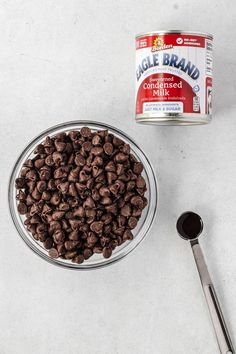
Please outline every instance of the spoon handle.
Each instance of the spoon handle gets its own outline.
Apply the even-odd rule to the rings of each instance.
[[[193,240],[195,241],[191,241],[191,245],[198,271],[202,285],[203,290],[206,300],[215,332],[221,354],[235,354],[234,348],[226,325],[220,305],[208,270],[201,248],[197,240]]]

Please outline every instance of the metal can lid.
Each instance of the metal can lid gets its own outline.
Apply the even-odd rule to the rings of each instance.
[[[136,39],[141,37],[144,36],[148,36],[160,34],[160,35],[171,34],[175,34],[190,35],[194,35],[204,37],[208,37],[209,39],[213,39],[213,35],[209,33],[194,31],[176,30],[156,30],[158,31],[144,32],[140,33],[135,36]]]

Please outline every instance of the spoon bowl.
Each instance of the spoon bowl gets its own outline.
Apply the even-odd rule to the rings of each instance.
[[[203,228],[203,222],[200,216],[194,212],[188,211],[180,215],[180,217],[178,218],[176,226],[178,233],[180,237],[186,240],[192,240],[197,239],[202,232]]]

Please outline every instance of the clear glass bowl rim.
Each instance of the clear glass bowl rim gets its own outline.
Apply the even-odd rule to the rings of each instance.
[[[84,120],[75,120],[55,125],[43,131],[28,143],[17,159],[10,176],[8,191],[8,199],[10,214],[16,229],[23,240],[32,251],[45,260],[50,263],[67,269],[84,270],[98,269],[112,264],[122,259],[135,249],[146,236],[152,225],[156,215],[159,200],[158,185],[155,173],[152,165],[146,155],[132,138],[121,130],[106,123],[96,121]],[[111,258],[106,259],[101,257],[98,261],[91,264],[86,261],[81,264],[77,264],[70,262],[66,263],[65,260],[59,258],[55,259],[50,257],[37,241],[33,240],[31,235],[25,228],[17,211],[17,203],[15,199],[15,181],[21,168],[23,163],[26,159],[33,151],[35,146],[48,135],[53,135],[60,131],[67,131],[80,128],[83,126],[89,126],[92,130],[95,129],[99,130],[104,129],[108,129],[110,132],[122,137],[124,141],[129,143],[131,147],[131,151],[144,163],[144,169],[148,179],[149,189],[148,210],[142,226],[138,233],[132,241],[124,243],[126,246],[121,250],[116,253],[112,254]]]

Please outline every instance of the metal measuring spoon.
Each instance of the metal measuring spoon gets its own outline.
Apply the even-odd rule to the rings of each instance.
[[[223,354],[235,354],[233,346],[220,306],[206,263],[200,246],[198,240],[199,235],[200,235],[203,229],[203,222],[201,218],[198,214],[189,211],[182,214],[179,218],[177,222],[176,226],[178,233],[182,238],[186,240],[190,240],[190,242],[193,253],[200,278],[203,290],[206,300],[212,321],[214,328],[220,351]]]

